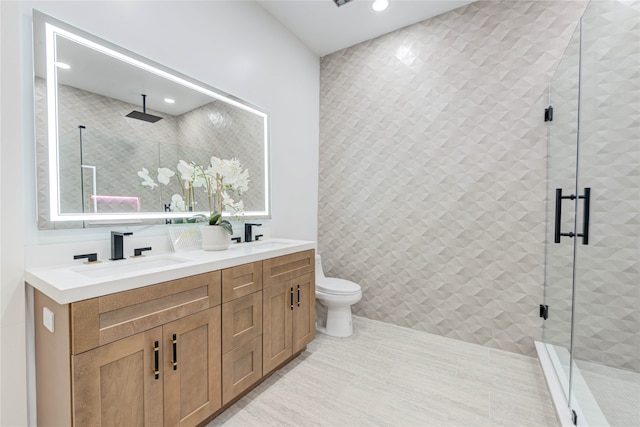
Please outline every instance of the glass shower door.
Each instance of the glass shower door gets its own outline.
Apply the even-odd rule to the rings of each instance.
[[[549,104],[552,108],[552,115],[548,124],[547,170],[547,223],[545,257],[545,303],[548,307],[548,317],[543,326],[543,339],[567,401],[569,401],[570,383],[570,364],[574,261],[573,239],[561,236],[561,244],[556,243],[556,228],[563,233],[573,231],[575,224],[575,208],[572,200],[562,199],[556,200],[557,195],[562,192],[561,197],[575,194],[576,182],[578,122],[580,36],[579,28],[576,29],[549,86]]]
[[[632,426],[640,424],[640,36],[640,2],[600,1],[591,3],[582,19],[582,42],[579,145],[578,154],[578,187],[581,195],[585,188],[591,188],[589,224],[583,223],[584,203],[578,203],[578,230],[589,227],[589,245],[577,241],[575,260],[575,295],[572,356],[576,369],[572,381],[572,389],[588,425]]]

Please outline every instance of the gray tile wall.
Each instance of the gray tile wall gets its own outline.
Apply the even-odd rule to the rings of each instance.
[[[542,120],[546,98],[542,96],[585,7],[585,2],[493,1],[476,3],[321,58],[321,75],[319,222],[319,248],[326,274],[358,281],[363,289],[363,300],[353,307],[358,315],[519,353],[534,354],[533,340],[542,337],[537,305],[543,301],[546,176],[546,129]]]

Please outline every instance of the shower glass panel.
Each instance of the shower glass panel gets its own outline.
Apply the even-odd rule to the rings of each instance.
[[[571,335],[573,272],[574,251],[570,239],[563,237],[563,244],[554,244],[556,207],[554,200],[557,188],[562,189],[567,196],[575,191],[576,184],[578,107],[580,38],[579,28],[576,28],[568,46],[549,87],[549,105],[553,106],[553,117],[548,126],[548,153],[547,162],[548,168],[547,193],[551,199],[547,204],[547,214],[548,222],[546,244],[545,293],[545,302],[549,307],[549,318],[544,322],[543,341],[550,347],[550,353],[566,399],[569,394],[569,382]],[[561,206],[560,224],[562,232],[573,230],[574,224],[575,210],[568,200]]]
[[[549,102],[553,107],[553,120],[548,127],[548,192],[545,282],[545,302],[549,307],[548,319],[544,322],[543,341],[566,400],[564,404],[578,426],[637,426],[640,419],[640,1],[607,0],[590,2],[569,44],[549,87]],[[561,241],[557,244],[556,223],[560,223]],[[557,199],[557,188],[562,189],[562,199]]]
[[[601,416],[612,426],[631,426],[640,424],[640,1],[592,1],[582,19],[582,43],[579,147],[578,152],[578,189],[591,188],[589,245],[576,245],[575,264],[575,297],[572,359],[577,369],[571,387],[579,403],[592,396],[601,411],[594,411],[596,405],[580,405],[589,425],[604,425]],[[584,203],[578,202],[578,230],[582,230]]]

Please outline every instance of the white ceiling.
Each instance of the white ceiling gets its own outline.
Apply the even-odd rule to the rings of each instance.
[[[389,0],[389,7],[383,12],[374,12],[371,7],[373,0],[353,0],[338,8],[333,0],[258,0],[259,4],[317,54],[322,56],[416,23],[472,2],[474,0]]]

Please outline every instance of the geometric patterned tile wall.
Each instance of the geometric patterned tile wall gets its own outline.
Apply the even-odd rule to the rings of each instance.
[[[361,283],[364,298],[353,307],[356,314],[441,335],[524,354],[534,354],[533,340],[541,338],[541,322],[537,315],[538,304],[543,300],[546,178],[546,129],[541,118],[546,99],[542,96],[585,7],[585,2],[506,1],[502,2],[478,2],[332,54],[321,59],[319,199],[319,227],[318,246],[326,273]]]
[[[177,129],[180,140],[179,148],[180,158],[190,159],[204,164],[208,164],[212,155],[222,158],[240,158],[243,167],[249,171],[250,181],[248,191],[242,195],[245,211],[261,211],[265,209],[264,196],[265,181],[264,176],[264,148],[262,142],[264,138],[264,124],[262,118],[252,113],[219,101],[214,101],[177,117]]]

